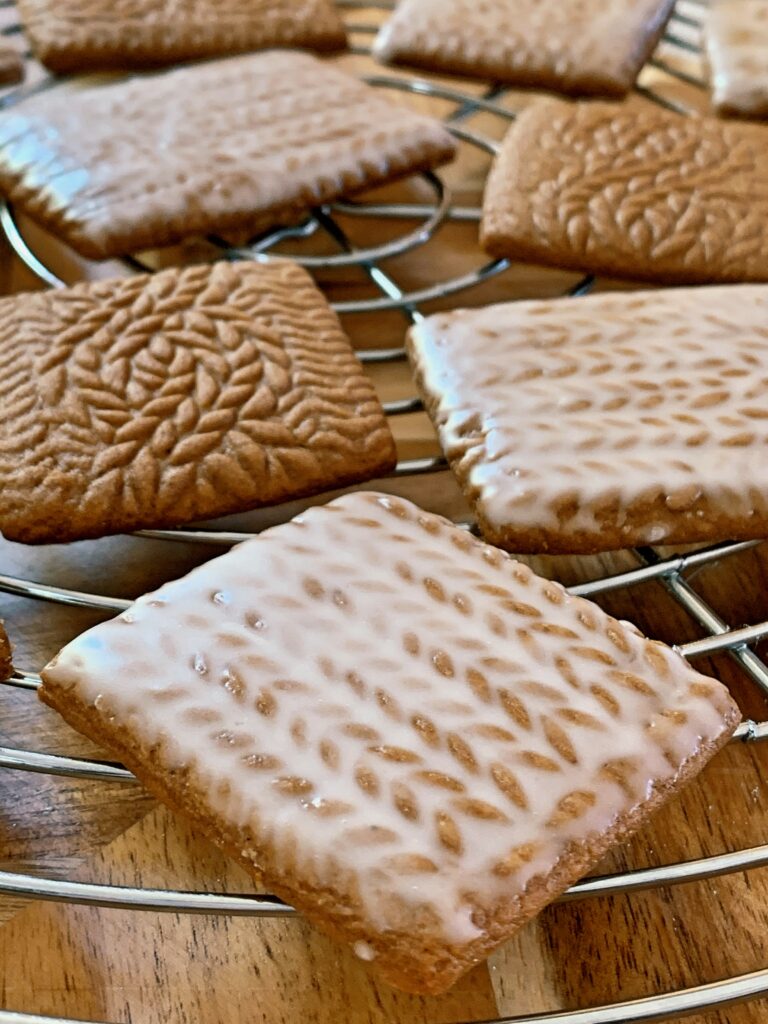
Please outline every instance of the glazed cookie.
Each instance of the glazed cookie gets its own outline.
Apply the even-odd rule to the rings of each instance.
[[[251,232],[300,220],[310,208],[449,160],[456,149],[450,133],[439,122],[405,108],[369,86],[310,55],[297,52],[273,51],[180,68],[162,74],[136,77],[113,84],[61,90],[30,97],[21,105],[0,114],[0,192],[85,256],[98,259],[161,246],[204,233]]]
[[[449,461],[475,511],[485,538],[512,551],[591,552],[647,544],[758,538],[768,535],[768,419],[763,400],[768,377],[768,286],[720,287],[616,293],[550,301],[525,301],[435,315],[411,330],[408,343],[416,376]]]
[[[349,945],[386,980],[408,991],[438,993],[486,956],[628,835],[708,761],[735,729],[740,714],[722,685],[695,672],[683,658],[449,523],[401,499],[361,492],[310,510],[134,603],[126,612],[70,643],[44,671],[41,697],[80,730],[116,753],[144,784],[328,934]]]

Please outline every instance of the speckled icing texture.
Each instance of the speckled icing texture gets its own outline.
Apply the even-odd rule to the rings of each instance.
[[[331,0],[17,0],[17,6],[27,35],[39,60],[57,74],[161,64],[280,46],[300,46],[321,50],[340,48],[345,42],[343,23]]]
[[[707,58],[709,62],[713,102],[720,113],[751,117],[768,117],[768,0],[713,0],[708,13],[705,37]]]
[[[436,315],[411,331],[410,343],[416,370],[446,453],[491,536],[501,535],[512,549],[596,550],[632,543],[763,534],[768,516],[768,418],[764,401],[768,377],[768,287],[736,286],[604,295],[548,302],[520,302]]]
[[[408,109],[336,68],[306,53],[272,51],[179,68],[159,75],[139,76],[113,84],[48,92],[0,114],[0,191],[87,257],[102,258],[168,244],[193,235],[234,230],[240,234],[299,219],[310,207],[451,159],[455,146],[449,133],[439,122]]]
[[[673,0],[483,0],[401,0],[394,14],[381,31],[373,49],[379,60],[415,64],[429,69],[503,81],[515,85],[539,87],[567,93],[621,96],[631,87],[673,10]]]
[[[438,933],[449,943],[471,942],[483,931],[478,909],[517,897],[532,879],[549,873],[573,841],[601,835],[620,816],[650,798],[656,784],[671,779],[702,746],[725,734],[724,716],[734,712],[723,686],[696,673],[675,654],[451,525],[399,499],[361,492],[311,510],[136,602],[127,612],[74,640],[44,672],[45,689],[83,700],[109,727],[127,731],[170,770],[189,769],[208,806],[220,818],[252,832],[253,860],[268,845],[300,877],[346,879],[350,908],[359,905],[370,923],[369,944],[389,929],[406,929],[427,910]],[[373,955],[368,944],[356,947],[360,957]]]

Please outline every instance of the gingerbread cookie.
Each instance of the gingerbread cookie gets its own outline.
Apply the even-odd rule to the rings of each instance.
[[[525,301],[435,315],[411,330],[408,343],[416,375],[446,454],[479,519],[485,538],[513,551],[591,552],[647,544],[756,538],[768,535],[768,430],[763,398],[768,372],[768,286],[733,286],[600,295],[550,301]]]
[[[335,316],[304,270],[282,259],[271,263],[216,263],[0,299],[0,361],[2,368],[0,415],[0,530],[7,538],[32,543],[60,542],[149,527],[169,526],[275,503],[386,474],[395,464],[394,442],[376,396]]]
[[[193,235],[254,231],[301,219],[311,207],[450,160],[455,148],[451,135],[440,123],[397,104],[383,94],[306,53],[271,51],[98,86],[32,96],[20,106],[0,114],[0,191],[45,227],[62,237],[83,255],[98,259],[166,245]]]
[[[765,154],[768,149],[768,127],[676,114],[648,104],[627,105],[541,100],[526,108],[507,134],[486,185],[481,230],[482,244],[494,255],[612,276],[673,283],[768,281],[768,194],[765,177]]]
[[[402,0],[390,20],[379,33],[373,53],[383,62],[404,63],[443,73],[453,73],[507,83],[517,87],[531,87],[578,95],[622,96],[632,87],[640,70],[652,52],[672,12],[675,0],[492,0],[482,3],[471,0]]]
[[[360,492],[310,510],[137,601],[128,611],[70,643],[44,671],[41,696],[74,726],[116,753],[146,786],[332,937],[348,944],[386,980],[411,992],[442,992],[572,883],[700,769],[734,731],[740,714],[722,685],[695,672],[681,657],[447,522],[397,498]]]
[[[709,64],[713,102],[718,112],[724,115],[759,118],[768,118],[768,0],[712,0],[707,16],[705,36],[706,53]]]
[[[340,49],[346,42],[345,28],[332,0],[17,0],[18,10],[36,56],[48,69],[61,74],[159,65],[280,46],[325,50]]]

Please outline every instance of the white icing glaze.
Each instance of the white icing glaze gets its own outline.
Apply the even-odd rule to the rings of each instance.
[[[559,80],[565,91],[581,92],[591,82],[593,92],[608,83],[629,87],[658,30],[666,19],[664,0],[480,0],[400,0],[392,16],[385,23],[374,42],[374,55],[381,61],[407,62],[414,57],[421,66],[456,70],[472,68],[473,77],[491,77],[494,71],[501,80],[527,86]]]
[[[163,742],[163,760],[175,766],[192,766],[215,814],[253,831],[256,861],[260,842],[289,859],[296,876],[319,881],[353,876],[372,931],[413,928],[415,913],[428,907],[437,932],[453,943],[469,942],[483,931],[477,909],[514,897],[534,876],[549,873],[569,842],[603,832],[622,813],[649,797],[654,781],[669,779],[683,761],[721,733],[728,699],[722,686],[695,673],[676,653],[648,640],[505,556],[401,499],[360,492],[316,508],[140,599],[125,613],[75,639],[45,671],[46,685],[76,693],[147,747]]]
[[[424,388],[437,402],[435,416],[442,445],[451,460],[466,460],[468,484],[486,521],[497,527],[557,527],[565,499],[575,499],[567,521],[569,529],[600,530],[595,506],[618,498],[617,525],[623,525],[622,509],[648,493],[664,492],[667,508],[684,511],[703,493],[726,504],[730,514],[748,519],[754,512],[752,489],[764,489],[768,474],[768,417],[764,408],[768,376],[768,287],[757,285],[701,288],[511,303],[435,315],[412,330],[411,339]],[[649,523],[650,535],[656,543],[665,537],[665,525]]]
[[[261,210],[285,218],[285,207],[309,208],[315,203],[424,166],[432,166],[451,155],[453,141],[444,124],[397,103],[381,89],[374,89],[326,61],[298,51],[277,49],[178,67],[158,74],[139,75],[114,83],[52,92],[47,105],[30,95],[28,105],[0,118],[0,147],[4,167],[14,165],[28,189],[45,193],[47,206],[91,233],[100,245],[116,221],[122,231],[130,217],[177,226],[180,217],[195,225],[231,224],[235,211],[250,219]],[[120,123],[119,134],[98,128]]]
[[[716,105],[745,113],[768,114],[768,0],[713,0],[707,17],[706,50],[710,69],[713,98]]]
[[[374,960],[376,955],[375,950],[367,943],[363,941],[359,941],[354,944],[353,949],[356,956],[360,959],[364,961],[370,962]]]

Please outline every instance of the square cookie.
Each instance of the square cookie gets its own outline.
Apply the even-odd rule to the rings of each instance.
[[[22,56],[18,50],[11,46],[0,41],[0,86],[4,86],[17,84],[23,80],[24,76],[24,62]]]
[[[410,331],[408,344],[417,379],[448,459],[476,513],[485,538],[510,550],[537,552],[593,552],[637,545],[754,538],[768,535],[768,419],[764,399],[768,376],[768,286],[735,286],[601,295],[551,301],[525,301],[436,315]]]
[[[378,91],[310,55],[295,52],[271,51],[131,79],[115,84],[46,93],[0,115],[0,192],[85,256],[98,259],[169,244],[195,234],[253,231],[298,220],[312,207],[410,173],[425,170],[452,158],[455,146],[450,133],[438,122],[402,107]]]
[[[625,105],[541,100],[526,108],[508,132],[486,183],[481,228],[481,243],[493,255],[611,276],[671,283],[768,281],[768,186],[766,178],[767,127],[676,114],[650,104]]]
[[[386,474],[395,465],[395,446],[378,399],[336,317],[306,272],[284,259],[264,264],[244,262],[197,266],[0,299],[0,393],[0,530],[6,538],[31,543],[62,542],[143,528],[169,526],[267,505]]]
[[[127,612],[74,640],[44,669],[41,696],[73,725],[118,755],[149,788],[328,934],[346,943],[388,981],[409,991],[436,993],[448,987],[574,881],[703,766],[734,730],[740,715],[723,686],[696,673],[680,656],[445,521],[397,498],[360,492],[310,510],[137,601]]]
[[[713,103],[718,112],[723,115],[759,118],[768,118],[768,0],[712,0],[707,16],[705,35],[706,52],[709,68]]]
[[[327,50],[339,49],[346,44],[345,28],[332,0],[17,0],[17,7],[27,35],[37,58],[49,69],[60,74],[158,65],[280,46]]]
[[[578,95],[622,96],[632,87],[642,66],[650,56],[672,12],[675,0],[490,0],[481,4],[475,0],[401,0],[392,18],[381,30],[374,46],[374,55],[384,62],[409,64],[438,72],[490,79],[520,87],[531,87]]]

